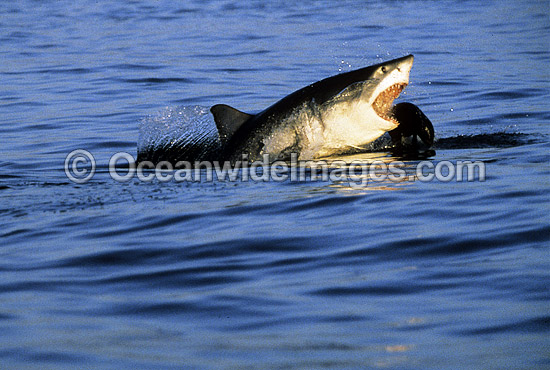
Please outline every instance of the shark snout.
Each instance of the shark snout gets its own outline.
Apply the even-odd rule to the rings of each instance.
[[[412,67],[414,59],[414,57],[411,53],[411,55],[406,56],[395,60],[397,65],[396,67],[399,72],[405,73],[409,73]]]

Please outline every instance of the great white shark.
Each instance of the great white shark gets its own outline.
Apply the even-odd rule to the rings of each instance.
[[[220,160],[235,162],[246,158],[251,161],[260,160],[266,153],[271,161],[288,159],[292,153],[296,153],[299,159],[312,159],[365,150],[369,144],[388,131],[395,147],[400,147],[406,137],[413,136],[415,144],[417,135],[425,146],[430,147],[433,143],[433,126],[427,117],[412,103],[403,103],[392,106],[393,101],[409,83],[409,75],[414,58],[411,54],[403,57],[330,77],[316,82],[294,92],[257,114],[248,114],[224,104],[213,105],[211,109],[222,145]]]

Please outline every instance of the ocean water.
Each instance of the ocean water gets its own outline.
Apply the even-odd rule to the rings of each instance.
[[[547,1],[234,1],[37,1],[0,2],[0,369],[548,369],[550,365],[549,215],[550,165],[550,7]],[[416,55],[408,86],[398,101],[409,101],[419,106],[433,122],[437,138],[431,164],[481,160],[485,167],[485,181],[437,181],[369,181],[365,186],[353,186],[344,179],[309,181],[141,181],[136,176],[126,182],[114,181],[108,170],[109,159],[118,151],[136,155],[141,130],[153,130],[151,123],[167,124],[169,138],[178,134],[181,124],[189,121],[212,122],[201,112],[220,102],[247,111],[259,111],[291,92],[321,78],[409,54]],[[70,181],[64,170],[65,157],[76,148],[91,152],[97,164],[95,176],[83,184]],[[352,157],[361,162],[399,160],[411,174],[421,158],[395,158],[383,151]]]

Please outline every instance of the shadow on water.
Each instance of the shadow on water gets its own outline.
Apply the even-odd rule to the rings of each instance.
[[[535,143],[537,140],[529,135],[522,133],[514,133],[499,132],[493,133],[467,135],[459,135],[436,140],[435,147],[437,149],[463,149],[486,148],[505,148],[518,146]]]

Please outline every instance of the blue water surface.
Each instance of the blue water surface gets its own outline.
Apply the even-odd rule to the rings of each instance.
[[[547,1],[247,1],[21,1],[0,2],[0,369],[546,369],[550,367],[549,217],[550,163],[550,8]],[[245,111],[259,111],[295,90],[322,78],[409,54],[416,55],[409,85],[398,100],[416,103],[433,122],[437,139],[432,162],[484,161],[486,181],[382,181],[355,188],[345,181],[230,182],[226,181],[113,181],[107,165],[112,155],[122,151],[135,156],[143,122],[180,122],[169,115],[224,102]],[[68,180],[63,167],[67,154],[81,148],[93,154],[98,165],[93,179],[81,184]],[[392,160],[388,153],[370,154],[360,160]],[[419,159],[401,159],[412,174]]]

